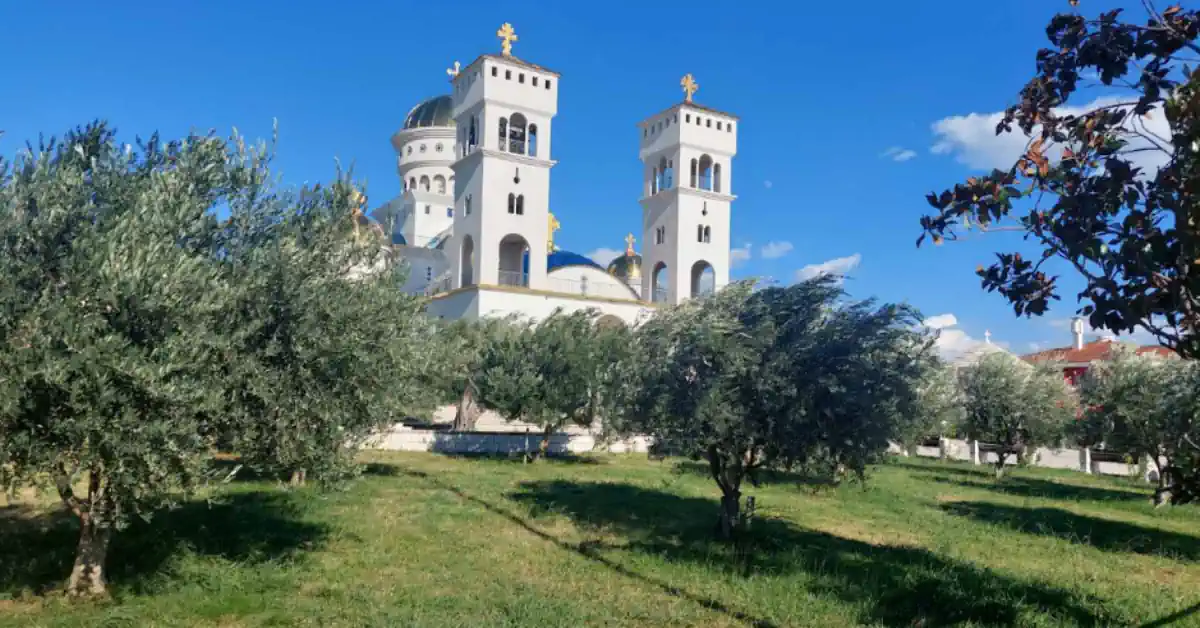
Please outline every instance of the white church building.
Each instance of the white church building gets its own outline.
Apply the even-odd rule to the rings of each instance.
[[[639,157],[643,164],[641,254],[635,252],[633,232],[626,240],[626,252],[605,265],[554,246],[554,233],[560,227],[551,210],[551,171],[555,165],[553,124],[563,77],[557,72],[513,56],[512,45],[518,38],[509,23],[496,32],[502,43],[502,54],[483,54],[463,68],[457,61],[449,71],[451,91],[417,104],[391,139],[402,185],[402,194],[373,212],[372,217],[391,232],[393,255],[409,264],[408,291],[430,295],[429,313],[449,319],[518,314],[539,320],[559,308],[569,311],[590,308],[632,324],[659,303],[677,303],[728,284],[729,270],[732,157],[736,154],[738,117],[697,104],[692,98],[698,86],[690,74],[681,81],[685,99],[638,123]]]

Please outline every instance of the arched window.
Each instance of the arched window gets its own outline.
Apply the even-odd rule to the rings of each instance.
[[[471,213],[472,198],[469,194],[465,196],[464,205],[464,212],[468,217]]]
[[[719,163],[713,165],[713,191],[720,193],[722,191],[721,176],[721,166]]]
[[[705,154],[700,157],[699,162],[699,188],[705,190],[712,191],[713,181],[712,175],[713,165],[713,160],[709,155]]]
[[[424,192],[430,192],[430,180],[428,176],[424,175],[420,179],[420,190]]]
[[[702,239],[703,243],[711,243],[711,226],[704,226],[703,230]]]
[[[460,288],[474,284],[473,269],[473,241],[470,235],[465,235],[463,241],[461,252],[461,263]]]
[[[692,159],[690,169],[690,187],[695,188],[697,187],[697,172],[698,168],[696,159]]]
[[[445,178],[441,175],[436,175],[434,178],[434,184],[436,192],[440,195],[446,195],[446,182]]]
[[[713,293],[715,289],[715,276],[713,268],[708,262],[702,260],[696,262],[691,269],[691,297],[701,297]]]
[[[697,242],[704,242],[704,227],[699,225],[697,227]]]
[[[508,120],[502,116],[499,120],[499,150],[503,151],[507,149]]]
[[[509,142],[509,152],[516,154],[525,154],[526,142],[526,131],[527,123],[526,118],[521,114],[515,113],[510,117],[508,134]]]
[[[535,158],[538,154],[538,149],[537,145],[538,139],[538,129],[536,124],[530,124],[528,127],[527,137],[528,135],[528,155]]]
[[[673,160],[668,160],[665,172],[665,188],[670,189],[674,187],[673,174]]]
[[[508,214],[516,214],[516,198],[515,194],[510,193],[508,196]]]
[[[664,157],[662,157],[656,170],[657,174],[657,190],[660,191],[672,188],[672,180],[671,163]]]
[[[473,151],[477,144],[477,137],[475,116],[472,116],[469,127],[466,152],[468,153]]]
[[[518,195],[516,201],[516,215],[523,215],[524,211],[523,195]]]
[[[431,266],[427,266],[426,269],[426,280],[427,282],[432,280],[432,272],[433,270]]]
[[[408,185],[408,189],[415,192],[416,188],[417,182],[415,177],[410,177]]]
[[[453,218],[454,213],[454,209],[451,207],[447,207],[446,212],[448,218]]]
[[[669,297],[669,288],[670,282],[668,269],[665,263],[660,262],[654,267],[651,278],[651,292],[649,300],[652,302],[666,302]]]
[[[525,261],[528,254],[529,247],[526,241],[521,235],[511,234],[504,237],[499,244],[499,258],[498,279],[500,285],[523,286],[528,286],[528,272]]]
[[[659,189],[659,183],[660,177],[659,172],[657,166],[652,168],[652,174],[650,184],[650,195],[652,196],[658,193]]]

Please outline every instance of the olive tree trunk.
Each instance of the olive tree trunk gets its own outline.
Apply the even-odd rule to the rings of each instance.
[[[452,426],[452,430],[457,432],[470,431],[474,431],[477,422],[482,412],[476,401],[472,386],[468,384],[465,388],[458,402],[454,422]]]
[[[1004,449],[997,449],[996,453],[997,457],[997,461],[995,467],[995,478],[1000,479],[1004,476],[1006,468],[1006,461],[1008,457],[1008,452]]]
[[[88,597],[103,596],[107,594],[104,566],[112,532],[109,527],[98,522],[88,513],[81,517],[81,528],[76,557],[66,588],[67,594],[74,597]]]
[[[290,485],[296,487],[304,486],[306,483],[306,469],[301,468],[293,471],[289,481]]]

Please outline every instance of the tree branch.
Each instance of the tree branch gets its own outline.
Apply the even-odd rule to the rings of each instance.
[[[71,484],[70,475],[61,463],[58,467],[58,472],[54,474],[54,481],[61,500],[72,513],[79,517],[84,516],[84,508],[82,503],[75,495]]]

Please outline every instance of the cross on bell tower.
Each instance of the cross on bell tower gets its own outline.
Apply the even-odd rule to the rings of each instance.
[[[512,43],[519,40],[510,22],[505,24],[497,31],[496,35],[502,40],[502,54],[505,56],[511,56]]]

